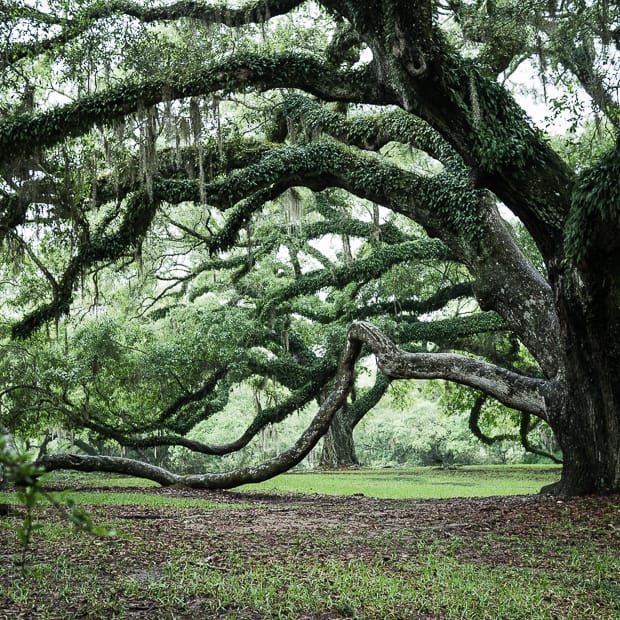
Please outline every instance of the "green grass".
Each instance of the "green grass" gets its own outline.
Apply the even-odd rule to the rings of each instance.
[[[145,479],[126,476],[119,474],[114,474],[60,471],[46,473],[46,480],[53,482],[60,482],[69,485],[76,483],[82,485],[86,484],[90,487],[106,486],[112,486],[122,488],[130,488],[155,487],[160,486],[156,482]]]
[[[195,498],[176,498],[144,493],[138,493],[99,491],[95,492],[79,491],[73,491],[70,495],[78,505],[113,505],[117,506],[126,505],[137,505],[147,507],[204,508],[204,509],[221,508],[239,507],[240,504],[231,505],[213,501]]]
[[[262,483],[242,486],[234,490],[243,491],[339,495],[345,496],[357,494],[386,499],[479,497],[488,496],[532,494],[538,493],[542,486],[559,480],[560,470],[559,466],[543,465],[513,465],[509,466],[466,466],[453,469],[443,469],[430,467],[372,470],[367,469],[318,472],[287,473]],[[109,491],[101,492],[76,490],[72,493],[78,503],[91,504],[117,504],[166,505],[188,506],[203,505],[206,500],[176,499],[139,493],[124,492],[115,494]],[[137,478],[96,474],[71,474],[67,475],[50,475],[49,480],[95,487],[115,487],[121,489],[159,486],[154,482]],[[6,501],[6,495],[0,494],[0,502]]]
[[[511,528],[503,529],[493,512],[480,511],[476,528],[468,521],[453,527],[432,527],[433,522],[420,522],[414,514],[420,505],[395,503],[350,502],[341,519],[321,506],[332,506],[334,501],[316,497],[316,504],[276,501],[270,508],[254,503],[253,512],[229,513],[209,510],[224,505],[200,499],[178,498],[119,489],[107,491],[76,490],[71,496],[119,532],[117,537],[97,538],[75,533],[57,515],[46,513],[29,552],[25,573],[19,570],[19,547],[11,530],[19,519],[0,519],[0,617],[55,619],[60,617],[153,618],[357,618],[364,619],[436,618],[528,620],[597,618],[603,620],[620,618],[620,559],[617,550],[620,539],[620,503],[592,498],[570,501],[524,502],[524,512],[512,512]],[[345,495],[355,493],[390,498],[449,497],[531,493],[559,477],[557,467],[465,467],[457,470],[422,469],[289,474],[250,489]],[[165,520],[132,520],[113,508],[122,504],[160,508]],[[367,528],[355,530],[363,504],[379,511]],[[98,478],[97,485],[131,487],[131,479]],[[435,504],[440,517],[455,503]],[[499,512],[503,501],[490,500]]]
[[[205,509],[238,508],[245,506],[240,503],[231,504],[196,498],[177,498],[145,493],[139,493],[104,491],[72,491],[61,494],[55,493],[56,497],[61,497],[65,495],[73,500],[80,506],[139,506],[157,508],[201,508]],[[15,494],[10,492],[0,492],[0,503],[17,503]]]
[[[543,486],[559,479],[560,471],[557,466],[481,466],[461,467],[453,470],[424,467],[402,470],[391,469],[381,470],[353,470],[330,472],[292,473],[284,474],[263,483],[239,487],[244,491],[341,495],[363,494],[367,496],[387,499],[479,497],[486,496],[531,494],[538,493]]]
[[[537,564],[518,566],[469,561],[453,557],[462,541],[438,539],[420,543],[407,560],[400,561],[396,558],[350,559],[316,558],[316,553],[325,550],[325,540],[310,533],[306,542],[313,552],[294,559],[278,559],[261,562],[244,557],[243,550],[232,552],[225,558],[228,569],[222,570],[202,554],[176,549],[164,563],[151,563],[137,570],[129,562],[125,570],[107,572],[104,580],[101,571],[116,552],[113,545],[102,546],[90,552],[98,557],[82,564],[74,558],[60,556],[51,562],[33,564],[25,578],[9,580],[5,596],[14,604],[29,607],[35,599],[39,618],[57,618],[59,604],[64,608],[69,600],[75,617],[105,617],[128,618],[135,612],[150,610],[154,617],[169,618],[211,617],[224,618],[366,618],[370,619],[435,618],[530,620],[600,618],[617,618],[620,611],[620,596],[613,576],[619,568],[616,554],[589,546],[579,549],[576,565],[571,558],[550,570],[542,570]],[[566,550],[552,545],[551,550],[564,555]]]

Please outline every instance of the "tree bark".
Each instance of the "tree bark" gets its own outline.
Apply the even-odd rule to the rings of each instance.
[[[342,407],[335,415],[329,428],[323,439],[323,444],[320,461],[319,465],[321,469],[335,469],[359,466],[359,461],[356,454],[353,436],[353,426],[350,412],[347,407]]]
[[[549,402],[549,421],[563,452],[563,473],[559,483],[543,490],[567,495],[602,494],[620,491],[620,369],[620,346],[617,341],[620,330],[620,307],[617,303],[620,277],[599,268],[595,273],[567,269],[557,281],[559,314],[565,348],[562,352],[564,373],[559,378],[556,395]]]

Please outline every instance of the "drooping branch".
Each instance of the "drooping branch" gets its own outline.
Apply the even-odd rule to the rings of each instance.
[[[133,81],[120,84],[102,92],[84,96],[74,102],[32,115],[22,115],[0,122],[0,164],[5,164],[16,157],[29,155],[41,148],[54,145],[69,137],[83,134],[97,124],[109,123],[161,102],[222,91],[227,92],[249,88],[268,90],[279,88],[299,88],[324,99],[376,103],[389,103],[390,96],[377,90],[368,67],[350,70],[338,69],[313,57],[290,53],[260,55],[241,53],[228,57],[220,62],[185,73],[158,74],[138,82]]]
[[[129,203],[117,231],[98,235],[80,247],[76,255],[72,257],[62,277],[54,288],[52,301],[39,307],[14,324],[12,328],[13,338],[25,338],[47,321],[60,317],[68,312],[73,296],[74,286],[84,269],[106,260],[114,260],[122,256],[130,249],[136,247],[148,229],[155,214],[156,203],[142,195]]]
[[[532,444],[529,438],[529,434],[535,424],[533,426],[531,423],[530,415],[526,413],[522,413],[519,434],[521,443],[526,451],[549,459],[556,464],[562,464],[563,460],[558,458],[553,454],[543,449],[537,447]]]
[[[483,406],[488,398],[486,394],[481,394],[476,397],[469,416],[469,428],[474,436],[487,445],[492,445],[504,441],[520,441],[522,446],[527,452],[548,458],[555,463],[561,464],[562,460],[550,453],[537,447],[533,446],[529,439],[529,434],[532,429],[531,420],[531,414],[527,413],[521,412],[519,430],[518,435],[514,433],[504,433],[491,436],[484,433],[480,427],[479,422]]]
[[[292,390],[289,396],[279,404],[261,410],[237,439],[224,444],[210,444],[183,436],[199,423],[207,419],[222,409],[226,404],[231,384],[226,377],[231,360],[212,373],[197,390],[185,392],[147,423],[141,417],[139,423],[131,423],[122,428],[100,419],[97,410],[86,404],[78,405],[63,397],[35,386],[25,388],[41,394],[41,403],[61,414],[68,421],[78,427],[89,429],[102,437],[114,440],[120,445],[132,448],[148,448],[160,446],[179,446],[201,454],[223,456],[241,450],[267,425],[279,423],[292,413],[303,408],[325,389],[337,372],[336,363],[330,360],[313,360],[314,364],[303,368],[293,361],[271,360],[261,363],[257,360],[248,359],[245,377],[255,374],[262,374],[276,379],[283,385]],[[116,413],[115,418],[123,417]]]
[[[482,409],[488,398],[487,394],[479,394],[476,398],[470,412],[468,423],[469,428],[473,435],[486,445],[491,445],[504,441],[516,441],[520,438],[515,434],[510,434],[506,433],[490,436],[485,434],[480,427],[479,423]]]
[[[57,49],[91,29],[97,22],[114,17],[132,17],[144,23],[172,21],[187,17],[205,24],[222,24],[232,27],[237,27],[253,23],[264,23],[273,17],[287,13],[306,0],[256,0],[236,9],[223,6],[211,6],[204,3],[190,0],[183,0],[163,6],[155,6],[124,0],[114,0],[109,2],[98,2],[78,13],[70,19],[63,19],[28,7],[20,8],[20,14],[13,16],[34,19],[40,22],[61,27],[61,31],[49,38],[27,43],[16,43],[2,54],[4,67],[25,58],[32,58],[37,55]]]
[[[212,473],[193,475],[178,475],[161,468],[134,460],[118,457],[80,455],[70,454],[46,455],[37,463],[48,470],[68,469],[82,471],[100,471],[120,473],[149,479],[165,486],[175,485],[196,488],[231,488],[244,484],[261,482],[288,470],[303,460],[320,439],[327,431],[334,415],[343,404],[354,385],[355,377],[355,363],[360,354],[366,331],[357,324],[352,324],[342,353],[340,357],[334,386],[310,424],[290,449],[257,466],[243,468],[223,473]]]

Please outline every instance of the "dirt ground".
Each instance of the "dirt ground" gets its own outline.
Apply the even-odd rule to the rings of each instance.
[[[533,561],[524,556],[523,549],[546,548],[535,561],[540,570],[552,570],[576,542],[603,550],[620,549],[620,496],[561,499],[549,496],[526,496],[431,500],[386,500],[359,496],[280,495],[156,488],[126,490],[170,497],[202,498],[226,504],[240,504],[239,509],[169,508],[134,506],[94,506],[89,508],[96,522],[111,523],[125,534],[112,553],[106,555],[105,570],[109,575],[120,574],[144,580],[179,551],[194,555],[211,568],[227,572],[235,569],[235,552],[249,565],[289,561],[297,557],[302,561],[310,556],[317,560],[367,560],[371,562],[400,563],[416,556],[421,540],[449,543],[452,539],[460,540],[455,555],[461,561],[516,567],[527,565]],[[82,568],[101,561],[90,543],[68,538],[36,549],[37,563],[49,561],[59,554],[81,555]],[[17,605],[0,594],[0,618],[44,617],[29,614],[27,603]],[[18,554],[18,547],[5,530],[0,530],[0,563],[14,561]],[[149,609],[140,608],[139,601],[132,617],[149,617]],[[77,617],[67,608],[54,617]],[[618,584],[620,601],[620,578],[611,576]]]

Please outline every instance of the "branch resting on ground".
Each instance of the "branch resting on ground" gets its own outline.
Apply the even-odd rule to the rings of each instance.
[[[356,322],[351,325],[338,365],[334,386],[310,424],[291,448],[257,466],[242,468],[228,472],[191,475],[180,475],[140,461],[120,457],[61,454],[44,456],[36,463],[50,470],[64,469],[121,473],[153,480],[164,486],[176,485],[197,488],[231,488],[244,484],[264,481],[290,469],[302,461],[327,431],[336,412],[342,407],[354,385],[356,363],[363,345],[367,345],[376,356],[379,367],[388,378],[443,378],[478,388],[511,406],[545,418],[544,399],[545,381],[522,376],[491,364],[463,356],[451,354],[408,353],[400,349],[374,326],[366,322]]]

